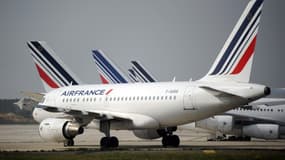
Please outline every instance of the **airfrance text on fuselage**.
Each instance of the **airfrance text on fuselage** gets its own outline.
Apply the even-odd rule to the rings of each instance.
[[[97,90],[73,90],[65,91],[60,95],[63,96],[85,96],[100,95],[104,95],[104,94],[106,90],[104,89],[99,89]]]

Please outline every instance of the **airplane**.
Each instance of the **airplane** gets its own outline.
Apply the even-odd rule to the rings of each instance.
[[[248,83],[256,40],[256,36],[259,24],[261,10],[263,2],[262,0],[252,0],[249,3],[227,41],[207,74],[201,80],[186,82],[168,82],[121,84],[87,85],[73,85],[57,88],[58,83],[51,76],[58,71],[47,73],[37,65],[42,80],[46,89],[53,89],[45,93],[38,93],[37,96],[42,96],[42,100],[37,107],[52,112],[62,112],[69,115],[69,118],[47,118],[40,123],[39,130],[41,137],[46,140],[58,142],[64,142],[68,145],[74,145],[73,139],[79,134],[83,133],[84,129],[92,120],[97,119],[100,127],[100,131],[105,134],[100,143],[101,147],[105,148],[112,147],[118,147],[119,143],[118,138],[110,136],[110,129],[121,129],[133,130],[141,134],[141,138],[149,138],[149,139],[162,137],[162,142],[163,146],[179,146],[180,141],[178,135],[173,135],[172,126],[176,126],[202,119],[248,103],[270,94],[270,88],[266,86],[258,84]],[[43,57],[52,63],[45,52],[49,52],[42,48],[37,48],[44,51]],[[31,53],[38,46],[36,45],[30,47]],[[40,63],[35,59],[36,64]]]

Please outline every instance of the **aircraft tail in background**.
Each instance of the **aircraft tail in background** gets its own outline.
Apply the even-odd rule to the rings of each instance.
[[[47,44],[46,42],[42,41],[29,41],[28,43],[27,41],[28,48],[29,48],[34,61],[38,72],[43,83],[44,87],[47,92],[53,89],[66,86],[73,85],[77,85],[81,83],[82,83],[77,77],[63,62]]]

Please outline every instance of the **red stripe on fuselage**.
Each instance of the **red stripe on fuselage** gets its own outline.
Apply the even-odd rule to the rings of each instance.
[[[114,89],[111,89],[107,91],[105,95],[107,95]]]
[[[255,36],[251,43],[245,52],[245,53],[242,57],[239,62],[236,66],[232,73],[230,74],[239,74],[243,69],[252,55],[253,55],[255,47],[256,41],[256,36]]]
[[[100,73],[100,77],[102,84],[109,84],[109,83]]]
[[[59,88],[59,86],[45,73],[36,63],[36,67],[38,71],[41,78],[52,88]]]

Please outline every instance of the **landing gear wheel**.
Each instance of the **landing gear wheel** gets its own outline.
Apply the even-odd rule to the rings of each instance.
[[[119,142],[117,138],[118,137],[103,137],[100,142],[101,149],[102,148],[115,148],[119,146]]]
[[[103,137],[100,141],[100,146],[103,148],[107,148],[108,144],[108,137]]]
[[[178,147],[180,143],[180,140],[178,136],[176,135],[170,135],[168,136],[164,136],[162,140],[162,143],[163,147],[167,147],[169,146],[174,147]]]
[[[65,141],[64,144],[65,148],[67,146],[74,146],[74,140],[73,139],[69,139]]]
[[[119,146],[119,142],[117,137],[110,137],[110,146],[115,148]]]

